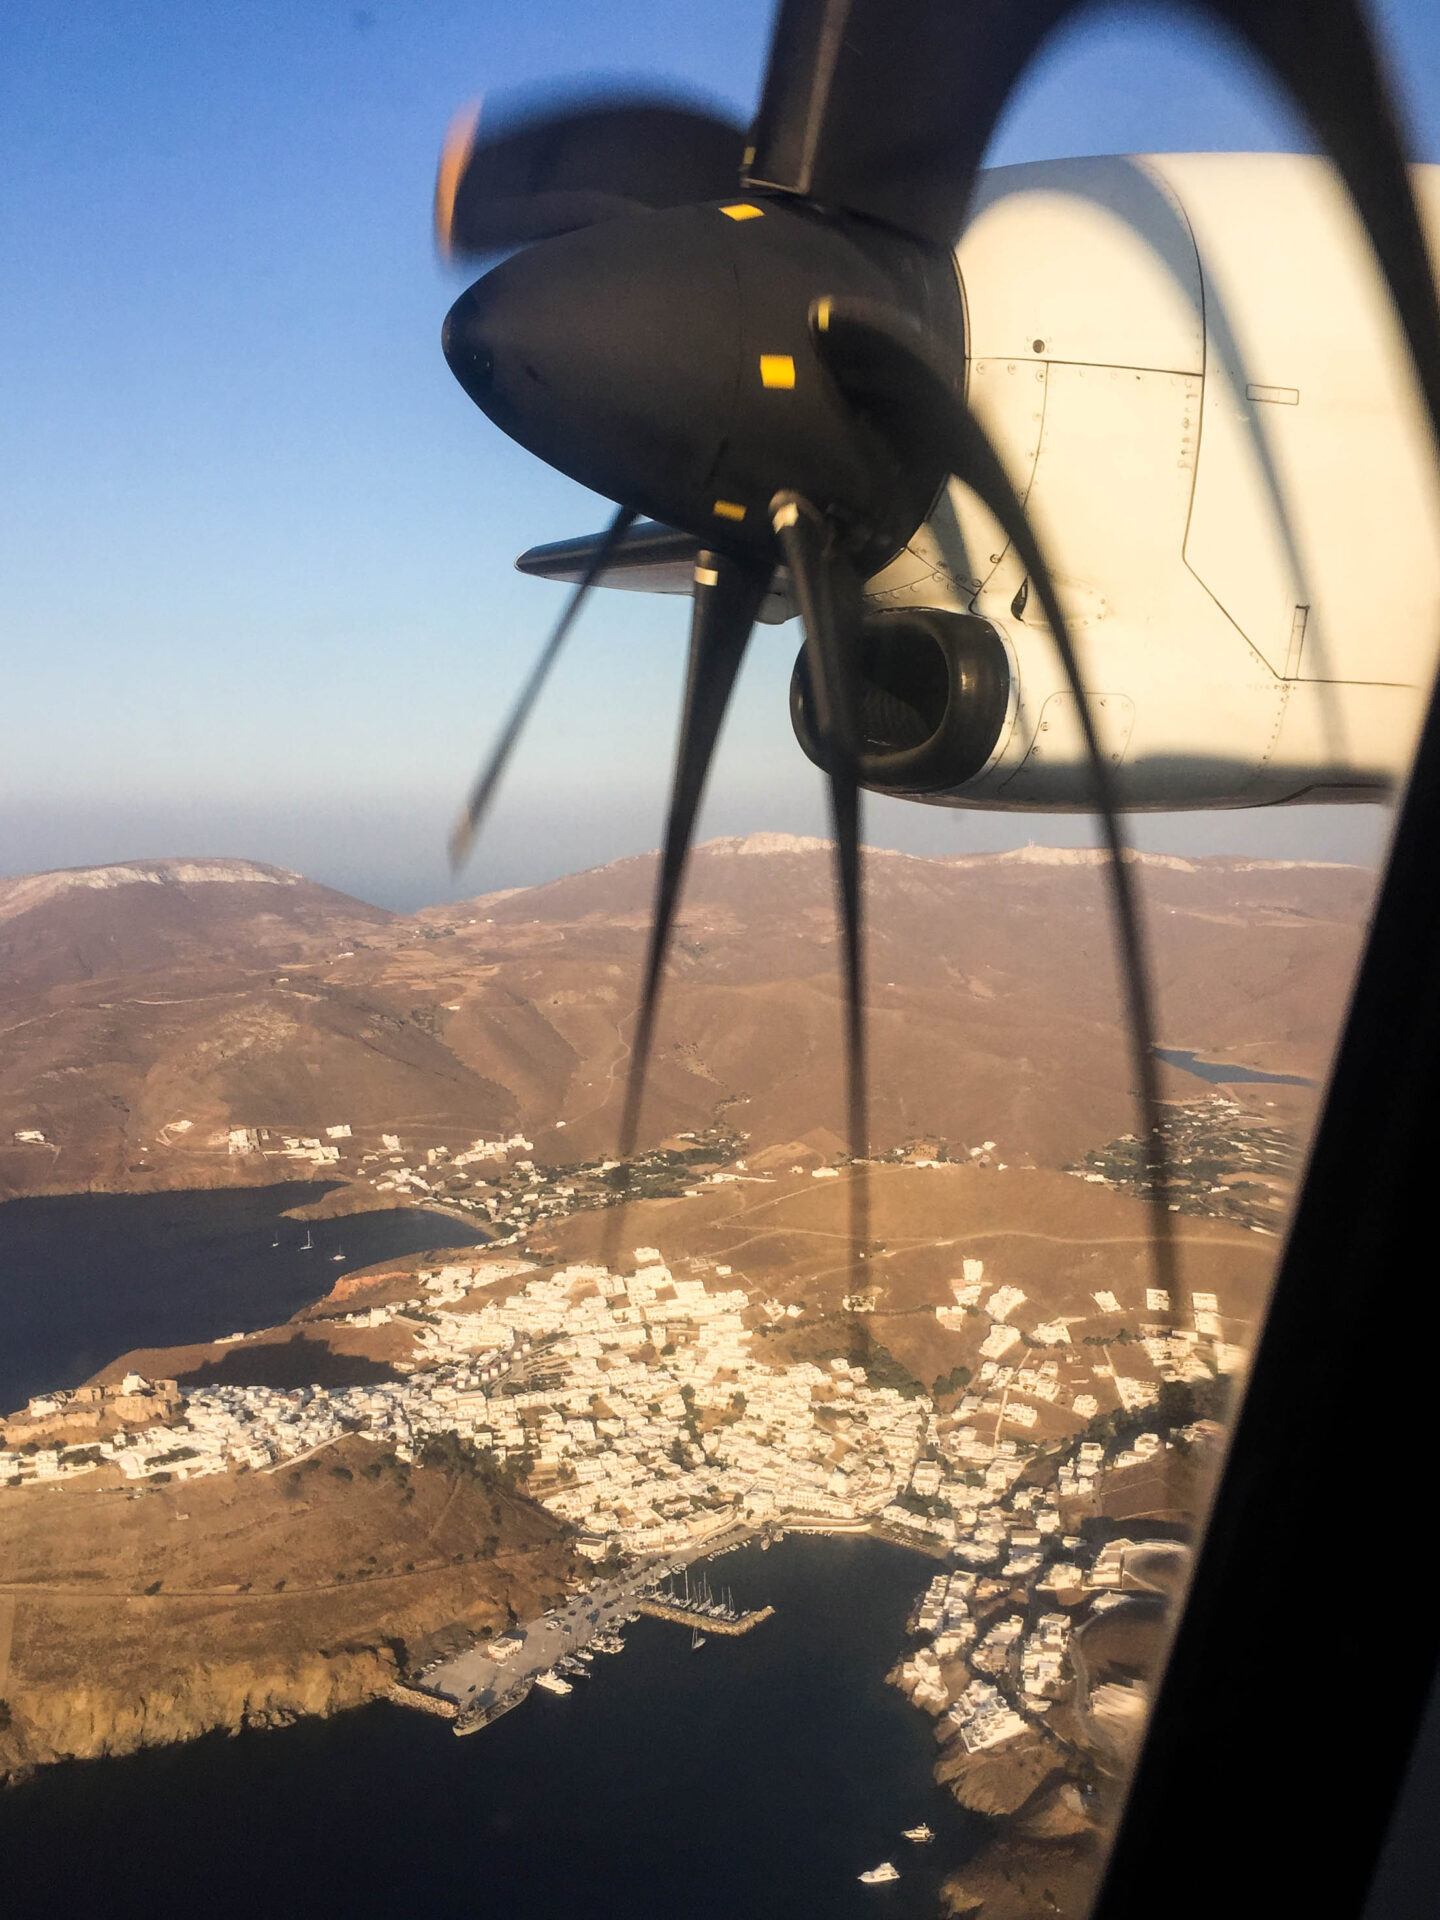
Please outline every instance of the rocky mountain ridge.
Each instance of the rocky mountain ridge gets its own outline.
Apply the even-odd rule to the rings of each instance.
[[[387,1133],[426,1150],[520,1130],[547,1164],[576,1163],[614,1148],[654,879],[653,854],[401,917],[272,867],[234,860],[143,861],[0,881],[0,1194],[255,1183],[322,1166],[347,1179]],[[881,1149],[922,1137],[968,1146],[993,1139],[1014,1162],[1061,1166],[1126,1132],[1133,1110],[1103,867],[1092,849],[1030,849],[938,859],[872,851],[866,861],[874,1141]],[[649,1139],[723,1124],[763,1148],[805,1139],[833,1152],[843,1107],[833,885],[826,842],[759,833],[697,848],[678,922],[647,1105]],[[1139,856],[1164,1043],[1267,1071],[1319,1078],[1342,1005],[1369,900],[1371,876],[1351,867]],[[1302,1090],[1264,1087],[1264,1101],[1281,1116],[1307,1106]],[[236,1151],[235,1130],[252,1135],[260,1151]]]

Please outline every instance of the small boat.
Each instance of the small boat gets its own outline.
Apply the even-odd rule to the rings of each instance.
[[[336,1251],[330,1256],[332,1261],[339,1262],[343,1261],[346,1257],[342,1249]]]
[[[572,1684],[555,1671],[548,1671],[537,1675],[535,1684],[540,1688],[555,1695],[570,1695],[573,1691]]]
[[[593,1661],[594,1656],[589,1647],[576,1647],[573,1657],[588,1664]]]
[[[697,1651],[706,1644],[706,1637],[696,1627],[692,1632],[691,1651]]]
[[[308,1251],[313,1250],[313,1239],[310,1231],[307,1227],[306,1237],[299,1250],[304,1251]]]
[[[277,1233],[272,1243],[272,1249],[279,1249],[281,1242],[277,1231]]]
[[[924,1844],[930,1842],[934,1837],[933,1829],[923,1822],[916,1826],[902,1830],[903,1837],[917,1844]]]
[[[899,1871],[888,1861],[884,1861],[875,1867],[859,1874],[858,1878],[861,1883],[869,1885],[890,1883],[900,1879]]]

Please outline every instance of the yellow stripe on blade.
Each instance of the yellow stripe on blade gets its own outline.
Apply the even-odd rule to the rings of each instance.
[[[437,245],[443,257],[449,259],[453,256],[451,240],[455,200],[459,184],[474,148],[480,116],[480,102],[476,101],[459,111],[452,120],[443,144],[436,181],[434,208],[434,226]]]
[[[768,389],[793,389],[795,385],[795,370],[793,357],[789,355],[763,354],[759,358],[760,375],[763,386]]]

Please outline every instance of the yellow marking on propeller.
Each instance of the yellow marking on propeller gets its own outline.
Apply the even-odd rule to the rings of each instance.
[[[737,203],[723,207],[719,210],[725,215],[735,221],[742,221],[763,217],[763,208],[747,203]]]
[[[443,257],[448,260],[453,257],[451,242],[455,201],[459,184],[473,151],[480,117],[481,105],[477,100],[462,108],[452,120],[443,144],[435,188],[434,222],[437,245]]]
[[[828,331],[833,303],[831,297],[827,296],[820,299],[814,307],[814,323],[817,330],[821,332]]]
[[[742,521],[746,515],[746,508],[743,504],[717,499],[713,504],[713,513],[717,517],[737,522]]]
[[[744,150],[742,158],[742,165],[747,167],[752,164],[755,158],[756,150],[753,145],[748,145]]]
[[[760,376],[763,386],[768,389],[793,389],[795,385],[795,370],[793,357],[789,355],[762,354],[759,359]]]
[[[694,580],[697,585],[712,587],[718,584],[719,575],[716,569],[706,566],[697,566],[694,570]]]

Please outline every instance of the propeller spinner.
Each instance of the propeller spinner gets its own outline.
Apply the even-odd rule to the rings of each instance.
[[[959,286],[950,258],[929,259],[918,243],[869,231],[862,224],[753,194],[708,204],[644,211],[572,232],[512,255],[461,295],[447,317],[442,337],[447,362],[473,401],[512,438],[580,483],[746,562],[773,568],[776,552],[768,504],[781,487],[799,491],[834,522],[855,562],[872,574],[901,548],[931,507],[943,475],[939,462],[909,463],[848,405],[818,359],[808,317],[813,303],[825,296],[871,301],[910,314],[945,346],[951,366],[964,366]]]

